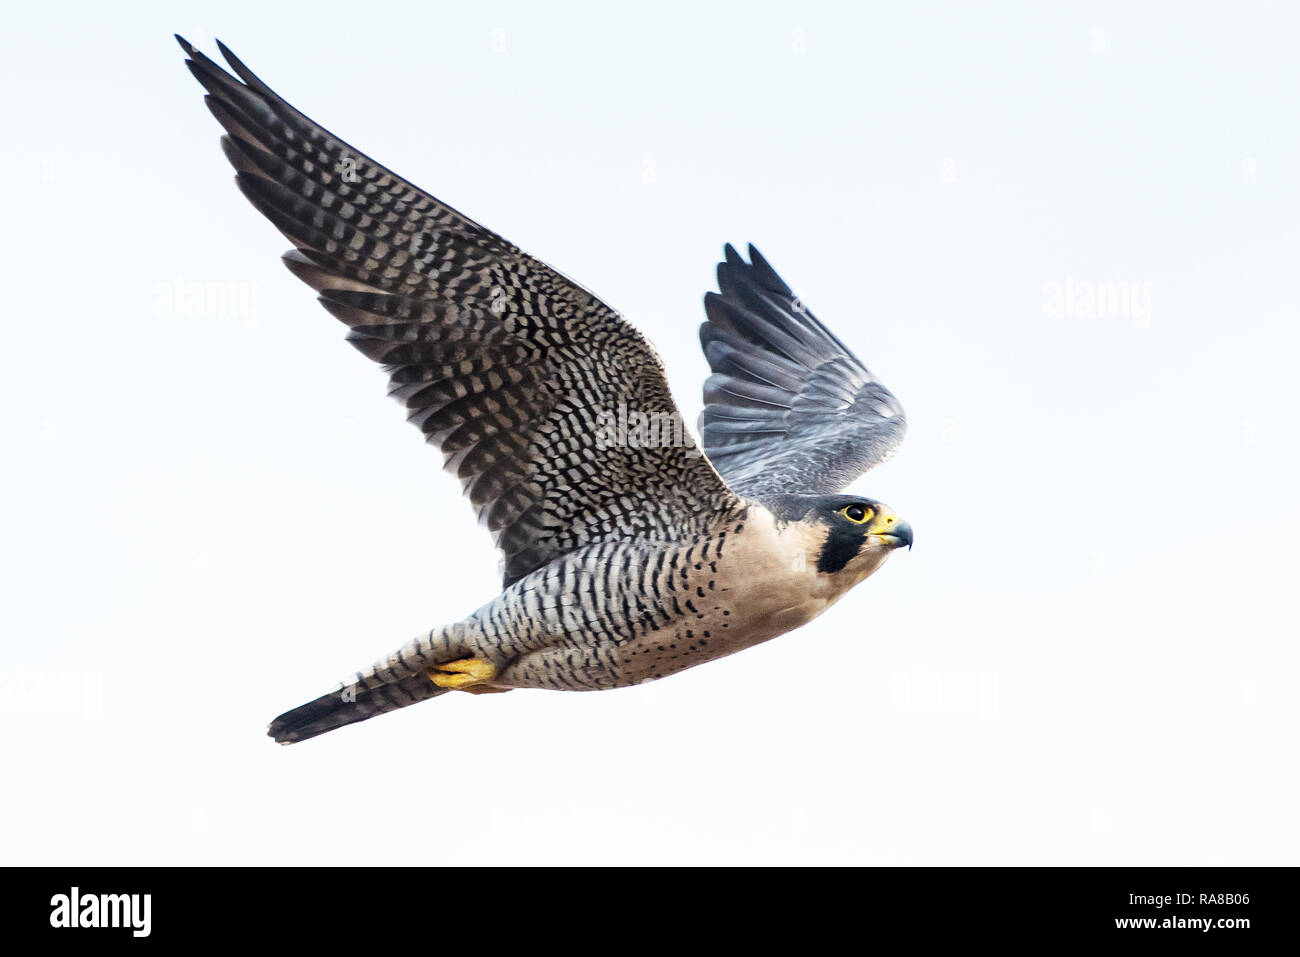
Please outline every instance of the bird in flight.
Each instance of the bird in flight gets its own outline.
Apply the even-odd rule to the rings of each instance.
[[[697,447],[670,396],[661,361],[641,333],[584,288],[356,150],[286,103],[219,42],[232,74],[177,36],[212,114],[226,131],[220,141],[243,195],[293,243],[283,262],[348,329],[347,340],[389,374],[390,390],[429,443],[436,446],[502,553],[503,591],[468,617],[424,633],[331,692],[275,718],[268,734],[289,744],[456,690],[482,694],[517,689],[596,690],[638,685],[731,654],[804,625],[876,570],[894,549],[912,544],[912,528],[884,504],[841,489],[895,451],[906,429],[898,400],[798,299],[753,245],[747,263],[729,244],[717,271],[718,291],[707,293],[700,337],[710,368]]]

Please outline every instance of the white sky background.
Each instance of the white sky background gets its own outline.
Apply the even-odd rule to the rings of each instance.
[[[1296,373],[1300,226],[1297,17],[1285,4],[964,6],[644,3],[624,11],[515,4],[339,5],[235,3],[10,8],[2,39],[6,332],[0,380],[8,463],[0,476],[4,654],[0,664],[0,845],[5,863],[530,863],[1293,864],[1297,861]],[[912,428],[899,457],[853,485],[911,520],[917,541],[820,619],[769,644],[645,687],[598,694],[453,695],[286,749],[264,737],[265,723],[425,629],[460,618],[497,593],[496,555],[438,460],[385,395],[383,374],[343,342],[344,330],[276,260],[289,244],[240,197],[172,31],[214,55],[218,35],[287,100],[369,154],[584,283],[638,324],[661,350],[682,411],[694,423],[706,368],[695,334],[723,242],[756,243],[797,292],[903,400]],[[1066,283],[1133,283],[1151,295],[1149,315],[1053,316],[1049,291]],[[166,292],[191,282],[250,295],[243,309],[169,306]],[[69,701],[41,698],[50,681],[76,690]]]

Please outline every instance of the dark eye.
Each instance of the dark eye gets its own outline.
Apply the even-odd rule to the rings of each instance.
[[[860,504],[852,504],[841,510],[841,514],[850,521],[856,524],[863,524],[870,518],[872,513],[870,509]]]

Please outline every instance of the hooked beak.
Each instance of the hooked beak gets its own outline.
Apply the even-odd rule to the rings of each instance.
[[[906,546],[910,549],[913,543],[913,532],[909,523],[892,514],[881,514],[868,528],[868,533],[878,538],[890,547],[895,548]]]

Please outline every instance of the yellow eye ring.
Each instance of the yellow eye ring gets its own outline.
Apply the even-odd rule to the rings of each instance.
[[[855,524],[865,524],[873,518],[874,514],[873,510],[862,505],[858,504],[851,504],[841,509],[840,514],[844,516],[847,520]]]

